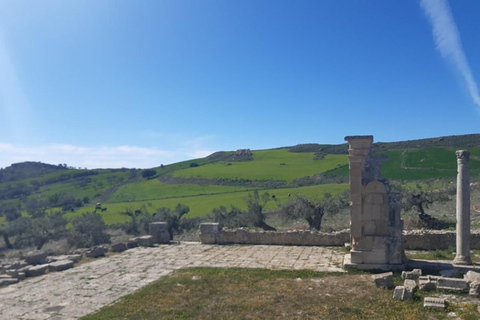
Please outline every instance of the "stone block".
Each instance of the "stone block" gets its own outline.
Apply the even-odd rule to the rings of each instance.
[[[154,243],[165,244],[170,242],[171,236],[168,230],[168,226],[167,222],[153,222],[149,224],[149,234],[153,237]]]
[[[200,226],[200,239],[203,244],[215,244],[217,241],[217,236],[221,231],[221,227],[219,223],[201,223]]]
[[[66,260],[61,260],[53,262],[49,264],[49,270],[50,272],[54,272],[66,270],[74,267],[74,262],[70,260],[64,259]]]
[[[359,264],[363,263],[363,252],[359,251],[351,251],[350,254],[351,263]]]
[[[95,246],[86,251],[85,254],[88,257],[92,258],[96,258],[106,255],[104,254],[108,251],[105,247],[101,246]]]
[[[10,269],[5,271],[6,275],[8,275],[14,278],[16,278],[20,280],[24,280],[25,278],[25,272],[22,272],[17,269]]]
[[[150,235],[144,235],[146,236],[141,236],[136,239],[139,246],[148,247],[150,247],[154,245],[154,238]]]
[[[464,276],[464,279],[469,282],[476,282],[480,283],[480,273],[472,271],[468,271]]]
[[[29,267],[26,271],[26,276],[28,277],[32,277],[42,275],[45,273],[49,266],[49,264],[44,264],[42,265],[37,265]]]
[[[0,286],[3,286],[18,283],[19,279],[12,277],[0,277]]]
[[[31,251],[27,253],[24,257],[25,260],[28,264],[33,265],[45,264],[47,260],[47,255],[45,252],[38,250],[34,251]]]
[[[117,243],[112,245],[111,244],[111,248],[113,252],[122,252],[126,250],[127,250],[127,246],[126,243]]]
[[[390,289],[394,288],[393,276],[393,272],[385,272],[387,273],[375,274],[377,275],[372,275],[372,277],[377,288],[385,288]]]
[[[363,254],[363,263],[374,264],[388,264],[389,262],[388,256],[386,250],[377,250],[375,251],[364,251]]]
[[[468,293],[469,291],[469,282],[463,279],[454,278],[440,277],[437,281],[437,290],[450,291],[463,292]]]
[[[412,293],[416,291],[418,287],[418,286],[415,280],[407,279],[404,282],[404,288],[408,291]]]
[[[439,277],[429,276],[422,276],[420,277],[419,278],[419,289],[423,291],[427,291],[436,290],[437,286],[437,282],[436,282]]]
[[[474,281],[470,283],[469,291],[469,295],[475,296],[479,296],[480,294],[480,282],[478,282]]]
[[[128,240],[126,244],[128,250],[129,249],[138,247],[138,243],[136,239],[137,238],[132,238]]]
[[[422,274],[422,270],[420,269],[415,269],[411,271],[403,271],[401,275],[402,279],[410,279],[415,280],[419,279],[419,278]]]
[[[396,300],[400,300],[402,301],[411,299],[413,297],[413,293],[403,286],[396,286],[393,293],[393,298]]]
[[[426,297],[424,299],[424,307],[428,307],[441,309],[445,309],[446,305],[446,301],[444,298]]]

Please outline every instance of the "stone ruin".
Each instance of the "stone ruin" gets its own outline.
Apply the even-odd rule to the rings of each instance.
[[[344,138],[349,144],[350,189],[351,247],[350,253],[345,256],[344,266],[365,270],[373,269],[390,270],[404,270],[406,259],[402,237],[403,225],[400,215],[399,195],[390,192],[388,181],[380,177],[380,160],[369,155],[373,141],[373,136],[348,136]]]

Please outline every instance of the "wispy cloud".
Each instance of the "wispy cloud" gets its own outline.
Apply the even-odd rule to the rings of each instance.
[[[461,41],[458,29],[451,13],[447,0],[421,0],[421,6],[432,25],[433,31],[433,35],[436,45],[437,50],[441,53],[442,57],[451,62],[458,71],[464,80],[471,96],[474,102],[477,106],[478,111],[480,111],[480,96],[477,85],[473,76],[462,47]]]
[[[200,149],[180,150],[164,150],[157,148],[149,148],[125,145],[119,146],[88,147],[65,144],[55,144],[43,146],[22,146],[0,142],[0,152],[2,156],[0,159],[0,168],[6,167],[14,163],[26,161],[38,161],[51,164],[65,163],[70,166],[78,167],[97,168],[149,168],[157,166],[205,156],[212,153],[213,151]]]

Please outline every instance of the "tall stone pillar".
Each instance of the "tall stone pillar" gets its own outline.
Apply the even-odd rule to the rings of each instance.
[[[472,263],[470,256],[470,194],[469,163],[470,153],[466,150],[456,151],[457,161],[457,168],[458,172],[457,175],[456,220],[456,256],[454,260],[454,264],[460,264],[464,265]]]
[[[348,136],[344,138],[349,144],[350,192],[350,212],[351,252],[344,257],[344,267],[361,269],[403,270],[405,257],[403,248],[402,233],[403,226],[400,217],[400,212],[395,195],[391,193],[388,183],[385,179],[381,179],[379,163],[375,157],[370,155],[371,148],[373,141],[373,136]]]
[[[362,191],[363,187],[362,180],[362,173],[364,169],[366,159],[370,152],[373,141],[373,136],[348,136],[344,138],[349,144],[349,162],[350,174],[349,178],[350,188],[350,219],[351,235],[352,239],[362,236]],[[352,240],[352,250],[355,250],[354,245],[355,247],[356,242]]]

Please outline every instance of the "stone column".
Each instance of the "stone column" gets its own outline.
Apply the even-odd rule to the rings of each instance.
[[[352,240],[363,236],[362,229],[363,224],[361,220],[362,218],[362,172],[364,169],[366,159],[370,152],[371,146],[373,142],[373,136],[348,136],[344,138],[349,144],[349,162],[350,174],[349,178],[350,188],[350,222]],[[356,241],[352,241],[352,250],[355,250]]]
[[[457,161],[457,180],[456,213],[456,256],[454,260],[454,264],[460,264],[464,265],[472,263],[470,256],[470,192],[469,169],[469,164],[470,152],[466,150],[456,151]]]

